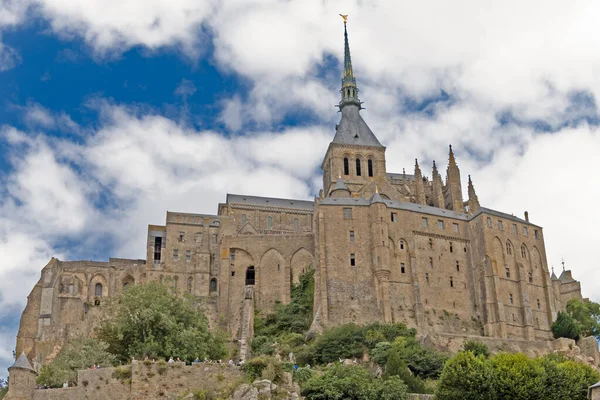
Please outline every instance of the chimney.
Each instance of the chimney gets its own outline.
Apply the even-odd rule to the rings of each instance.
[[[525,211],[524,214],[525,219],[528,223],[529,221],[529,216],[528,211]]]

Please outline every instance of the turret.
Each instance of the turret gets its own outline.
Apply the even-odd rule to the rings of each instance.
[[[351,192],[345,184],[341,177],[342,176],[339,176],[337,181],[330,194],[328,195],[331,197],[350,197],[351,193]]]
[[[468,204],[468,208],[469,214],[473,214],[479,210],[480,206],[479,201],[472,182],[471,177],[469,174],[468,179],[468,197],[469,195]]]
[[[391,318],[390,293],[389,282],[391,274],[390,267],[390,261],[388,237],[389,237],[387,220],[388,212],[387,205],[376,189],[376,193],[371,198],[370,204],[371,212],[371,238],[373,273],[375,277],[378,288],[376,292],[378,300],[378,304],[384,317],[384,322],[391,322]]]
[[[35,388],[37,372],[32,367],[24,352],[22,352],[13,365],[8,368],[9,374],[9,390],[4,400],[28,400],[33,399],[33,393]]]
[[[415,202],[419,204],[425,204],[426,202],[425,194],[424,189],[422,173],[419,166],[417,158],[415,161],[415,168],[414,172],[415,178]]]
[[[460,173],[458,166],[457,166],[451,144],[449,147],[449,163],[447,169],[446,189],[449,195],[449,200],[446,205],[448,209],[452,209],[457,212],[464,212],[463,203],[461,184]]]
[[[433,184],[433,206],[444,209],[445,207],[443,192],[443,184],[442,179],[437,169],[435,161],[433,161],[433,170],[432,174]]]

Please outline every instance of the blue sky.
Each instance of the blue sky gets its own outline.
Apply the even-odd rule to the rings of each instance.
[[[75,0],[7,0],[0,5],[0,255],[0,371],[9,365],[21,310],[40,271],[52,256],[65,260],[82,259],[106,260],[110,257],[144,258],[146,225],[164,223],[165,210],[214,214],[228,192],[309,199],[320,190],[320,162],[335,129],[344,28],[337,13],[350,14],[349,33],[354,67],[365,108],[362,115],[386,148],[389,172],[411,171],[416,157],[427,176],[434,159],[442,170],[447,164],[447,145],[452,143],[464,178],[471,174],[482,205],[520,216],[528,209],[533,223],[543,225],[549,265],[558,267],[562,256],[583,285],[584,295],[600,301],[600,273],[595,260],[595,227],[600,224],[600,215],[590,212],[600,199],[594,171],[599,148],[597,99],[600,89],[600,55],[600,30],[594,18],[600,6],[591,1],[512,1],[487,5],[474,0],[413,2],[341,0],[318,2],[266,0],[112,0],[83,2]]]

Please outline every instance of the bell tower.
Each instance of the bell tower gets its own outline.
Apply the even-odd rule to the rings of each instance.
[[[341,120],[336,126],[336,133],[328,148],[321,167],[323,171],[323,187],[325,196],[329,196],[340,176],[351,192],[355,192],[363,185],[376,178],[386,176],[385,155],[385,148],[378,140],[361,116],[362,104],[358,97],[359,90],[357,86],[351,60],[347,28],[347,16],[342,16],[344,20],[344,66],[340,91],[341,99],[337,106],[341,114]]]

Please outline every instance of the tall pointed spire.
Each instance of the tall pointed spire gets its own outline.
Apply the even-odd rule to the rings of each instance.
[[[472,214],[479,210],[480,206],[478,199],[478,197],[475,191],[471,178],[470,174],[468,177],[468,203],[469,213]]]
[[[362,108],[360,100],[358,98],[358,89],[356,83],[356,78],[353,71],[347,29],[347,15],[341,15],[344,20],[344,69],[342,75],[342,83],[340,92],[341,94],[341,100],[339,105],[340,109],[347,104],[353,104],[358,105],[359,109]]]
[[[452,209],[459,213],[464,212],[461,184],[460,171],[456,163],[455,157],[452,149],[452,145],[449,145],[449,161],[447,169],[447,175],[446,190],[450,193],[451,201],[448,208]]]
[[[415,161],[415,169],[414,173],[415,179],[415,202],[419,204],[425,204],[426,202],[422,173],[419,166],[417,158]]]
[[[433,170],[432,174],[433,184],[433,202],[434,206],[445,210],[445,205],[443,191],[443,184],[441,176],[438,171],[435,161],[433,161]]]

